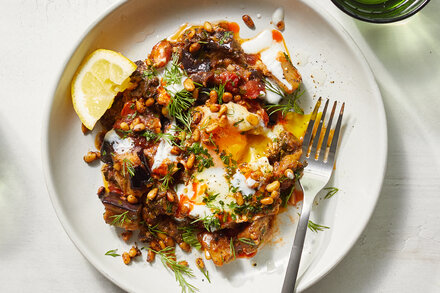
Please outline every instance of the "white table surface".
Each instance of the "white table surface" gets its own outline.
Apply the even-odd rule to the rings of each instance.
[[[375,75],[383,96],[388,123],[389,143],[387,170],[381,195],[371,221],[354,247],[340,264],[322,280],[305,292],[440,292],[440,55],[440,1],[434,0],[420,13],[403,22],[387,25],[374,25],[353,20],[336,9],[329,0],[319,1],[348,31],[364,53]],[[44,181],[40,153],[40,148],[43,108],[50,96],[62,65],[85,30],[102,12],[116,2],[109,0],[80,1],[76,0],[35,0],[31,1],[1,0],[0,5],[0,89],[0,292],[121,292],[121,290],[96,271],[76,249],[62,228],[53,210]]]

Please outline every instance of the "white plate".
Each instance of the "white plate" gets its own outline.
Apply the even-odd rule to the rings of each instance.
[[[223,20],[235,21],[240,24],[242,37],[251,36],[268,26],[273,12],[279,5],[285,8],[286,29],[284,35],[294,63],[299,63],[298,68],[303,77],[306,93],[302,98],[305,110],[310,112],[310,107],[319,96],[347,102],[344,123],[336,168],[331,184],[341,189],[331,200],[322,201],[313,211],[314,221],[332,228],[314,235],[309,232],[304,262],[312,263],[299,282],[299,290],[303,290],[316,282],[326,274],[344,257],[360,235],[369,220],[378,198],[384,174],[387,146],[386,123],[382,100],[372,74],[365,60],[352,40],[338,23],[313,3],[305,3],[298,1],[226,1],[155,1],[137,0],[119,5],[99,19],[85,35],[64,68],[47,111],[42,142],[43,161],[48,189],[56,212],[67,233],[84,256],[103,274],[124,289],[135,292],[175,292],[180,290],[173,277],[158,261],[153,265],[146,263],[144,259],[125,267],[120,258],[112,258],[103,254],[110,249],[119,248],[119,252],[128,250],[129,246],[122,241],[115,229],[105,224],[102,218],[104,208],[96,195],[96,190],[102,183],[99,166],[89,167],[82,161],[82,156],[94,146],[93,135],[84,136],[80,129],[80,122],[73,110],[70,97],[70,84],[73,74],[83,58],[98,47],[119,51],[133,60],[143,59],[157,41],[170,35],[184,22],[201,23],[206,20]],[[266,245],[253,260],[238,260],[219,269],[208,263],[212,284],[202,281],[202,275],[195,269],[197,278],[190,281],[203,292],[280,292],[295,227],[286,212],[280,217],[275,244]],[[257,31],[250,31],[241,21],[241,16],[246,13],[252,16],[257,26]],[[186,257],[194,269],[193,259],[197,253]]]

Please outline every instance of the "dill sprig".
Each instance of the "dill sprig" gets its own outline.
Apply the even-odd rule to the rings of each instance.
[[[182,77],[186,74],[184,72],[180,67],[179,57],[178,53],[173,53],[170,67],[167,67],[164,72],[163,78],[167,85],[177,84],[181,82]]]
[[[117,254],[118,249],[112,249],[114,250],[110,250],[105,253],[105,255],[111,256],[114,257],[120,256],[120,254]]]
[[[157,234],[161,233],[162,234],[168,234],[166,233],[165,232],[158,229],[157,230],[158,224],[157,224],[153,226],[146,225],[149,232],[154,235],[157,236]]]
[[[206,278],[207,279],[209,283],[211,283],[209,275],[209,272],[206,268],[204,269],[199,268],[200,270]]]
[[[329,229],[330,227],[314,223],[312,220],[309,220],[308,224],[308,228],[314,232],[317,233],[315,232],[326,230],[324,229]]]
[[[122,167],[123,167],[122,172],[124,176],[126,176],[128,171],[128,173],[132,178],[135,174],[135,171],[133,163],[128,159],[124,157]]]
[[[128,211],[126,211],[122,213],[122,214],[110,216],[110,218],[113,218],[111,225],[115,225],[116,224],[121,225],[125,222],[130,222],[130,220],[127,215],[128,215]]]
[[[202,221],[205,229],[210,232],[212,232],[220,228],[220,222],[218,218],[216,216],[212,215],[209,215],[202,218],[199,218],[190,223],[193,224],[197,222]]]
[[[303,109],[298,105],[298,101],[300,97],[305,93],[299,88],[290,94],[285,93],[283,90],[274,84],[267,80],[264,80],[266,88],[266,90],[270,91],[282,97],[285,103],[281,104],[271,105],[267,105],[266,108],[270,116],[271,115],[280,111],[284,117],[288,112],[294,112],[303,115],[304,113]]]
[[[199,250],[201,249],[201,245],[197,238],[196,234],[196,230],[194,227],[190,226],[185,226],[183,227],[179,227],[178,229],[183,231],[182,235],[183,241],[190,245],[190,246],[194,247]]]
[[[222,99],[225,91],[225,85],[227,85],[222,83],[220,84],[216,87],[213,89],[217,92],[218,98],[218,103],[221,104],[223,103]]]
[[[187,112],[188,110],[193,104],[195,100],[192,95],[192,93],[184,89],[180,91],[175,93],[170,92],[172,96],[170,102],[167,107],[170,116],[175,117],[180,116],[183,112]]]
[[[164,266],[174,272],[175,278],[179,285],[182,289],[182,292],[186,292],[193,293],[199,291],[194,285],[188,283],[185,277],[193,278],[194,276],[192,269],[184,265],[178,263],[172,256],[175,252],[174,248],[170,247],[167,247],[159,251],[151,249],[155,253],[160,256],[161,261]]]
[[[327,194],[324,197],[324,199],[328,199],[334,196],[339,190],[338,188],[334,187],[326,187],[328,188],[324,188],[324,190],[328,190]]]
[[[231,238],[230,243],[230,249],[232,256],[233,254],[233,259],[237,259],[236,258],[235,250],[233,242],[233,238]]]
[[[168,164],[168,171],[166,175],[160,179],[158,180],[161,181],[161,189],[164,190],[168,190],[170,185],[173,183],[174,179],[173,174],[174,176],[174,164]]]
[[[238,238],[239,241],[246,244],[253,246],[256,246],[257,245],[252,239],[248,238]]]
[[[184,127],[183,131],[184,130],[187,131],[190,133],[192,133],[191,129],[192,119],[193,119],[191,113],[188,111],[184,112],[180,112],[175,115],[176,120],[180,121]]]

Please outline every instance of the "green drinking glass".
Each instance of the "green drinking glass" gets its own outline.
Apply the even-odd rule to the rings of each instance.
[[[408,17],[414,14],[424,7],[430,0],[331,0],[335,5],[347,14],[360,20],[375,23],[386,23],[398,21]]]

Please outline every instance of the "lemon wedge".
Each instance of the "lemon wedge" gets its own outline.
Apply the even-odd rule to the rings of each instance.
[[[104,49],[98,49],[87,57],[78,69],[72,81],[71,88],[72,101],[75,110],[81,121],[87,128],[91,130],[97,122],[111,106],[116,95],[120,92],[125,90],[130,84],[130,76],[137,68],[136,64],[117,52]]]

